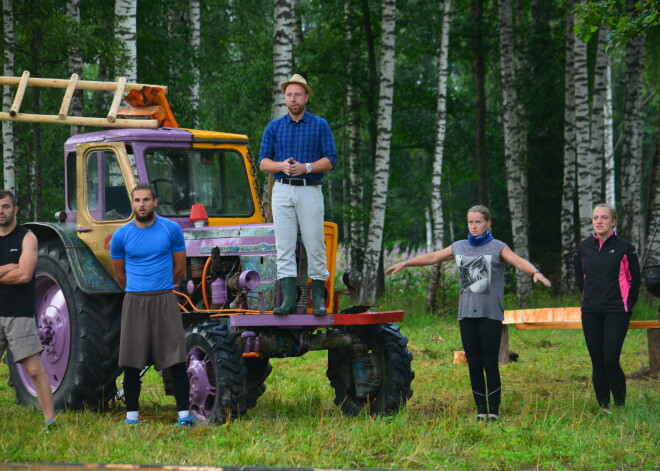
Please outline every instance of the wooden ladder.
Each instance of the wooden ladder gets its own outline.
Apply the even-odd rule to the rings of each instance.
[[[0,85],[18,86],[10,112],[0,112],[0,120],[39,123],[47,123],[118,128],[145,128],[154,129],[158,128],[158,119],[117,119],[117,113],[124,94],[133,91],[141,91],[144,87],[159,88],[167,94],[167,86],[126,83],[125,77],[120,77],[117,82],[87,81],[79,80],[77,74],[73,74],[69,80],[59,79],[30,78],[30,71],[24,71],[22,77],[0,77]],[[114,97],[106,118],[82,117],[68,116],[69,108],[73,93],[77,90],[114,91]],[[19,112],[27,86],[50,88],[62,88],[66,89],[58,115],[29,114]]]

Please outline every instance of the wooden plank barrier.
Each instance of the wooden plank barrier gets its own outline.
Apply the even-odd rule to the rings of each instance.
[[[560,308],[552,308],[517,310],[510,310],[504,311],[503,329],[499,355],[499,363],[509,363],[509,325],[514,325],[517,330],[581,329],[581,307],[562,307]],[[654,376],[660,376],[660,320],[638,320],[629,322],[629,329],[647,329],[650,374]]]

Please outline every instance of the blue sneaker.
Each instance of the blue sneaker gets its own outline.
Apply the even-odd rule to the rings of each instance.
[[[129,426],[135,426],[139,424],[139,421],[137,420],[129,419],[125,419],[125,424]]]
[[[193,427],[194,425],[194,416],[190,415],[186,417],[182,417],[178,419],[177,426],[182,427]]]

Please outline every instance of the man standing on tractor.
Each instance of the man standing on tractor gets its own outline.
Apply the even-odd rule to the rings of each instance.
[[[32,381],[38,402],[44,416],[47,430],[55,427],[56,423],[51,385],[40,358],[42,347],[35,318],[36,302],[34,273],[38,257],[38,241],[33,233],[16,222],[18,208],[14,194],[6,190],[0,190],[0,359],[8,347],[12,354],[14,362],[21,364]]]
[[[179,426],[193,426],[193,419],[189,411],[189,383],[186,370],[187,355],[185,345],[185,336],[176,297],[173,291],[174,285],[184,274],[186,257],[184,237],[179,225],[165,218],[156,217],[155,210],[157,203],[155,191],[149,184],[138,184],[131,192],[132,206],[136,221],[127,223],[113,234],[110,254],[115,277],[118,283],[126,292],[123,304],[120,341],[119,364],[124,367],[124,391],[126,403],[126,425],[137,425],[139,421],[140,370],[153,363],[157,370],[169,368],[172,376],[172,387],[177,406]]]
[[[276,240],[277,260],[277,277],[282,287],[283,301],[280,307],[274,309],[274,314],[282,315],[296,312],[296,282],[298,274],[296,260],[296,246],[298,229],[306,251],[308,263],[308,275],[312,280],[313,315],[325,315],[325,281],[328,277],[323,227],[324,205],[321,184],[324,173],[334,168],[337,160],[335,142],[327,121],[308,112],[305,107],[313,91],[302,76],[294,74],[289,81],[280,84],[289,113],[272,121],[267,125],[263,134],[259,158],[259,166],[262,171],[273,174],[275,182],[272,192],[272,210]]]

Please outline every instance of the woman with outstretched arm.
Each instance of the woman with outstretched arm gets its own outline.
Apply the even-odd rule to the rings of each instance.
[[[494,238],[490,232],[491,226],[491,218],[489,210],[484,206],[478,205],[468,209],[467,220],[469,233],[467,239],[459,240],[448,247],[395,264],[386,270],[387,275],[394,274],[409,266],[426,266],[456,259],[460,279],[458,317],[462,342],[467,359],[473,395],[477,411],[477,421],[498,421],[501,389],[498,358],[502,329],[505,262],[530,275],[534,282],[540,282],[549,287],[551,282],[531,263],[517,255],[504,243]]]

